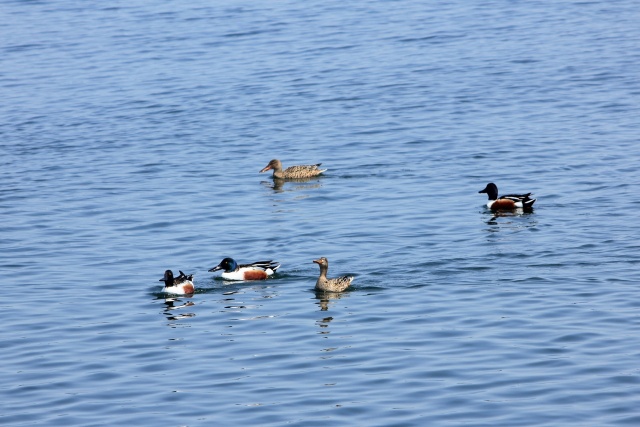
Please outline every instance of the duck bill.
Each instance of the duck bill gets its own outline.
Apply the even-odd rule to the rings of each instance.
[[[219,266],[219,265],[217,266],[212,268],[207,271],[212,272],[214,272],[219,270],[223,268]]]
[[[271,166],[269,165],[265,166],[262,170],[261,169],[259,173],[261,173],[265,172],[269,170],[271,170]]]
[[[313,260],[313,263],[320,264],[321,264],[321,260],[319,259],[315,260]]]

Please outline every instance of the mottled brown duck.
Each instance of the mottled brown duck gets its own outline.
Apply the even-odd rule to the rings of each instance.
[[[273,159],[259,172],[262,173],[273,169],[273,177],[280,179],[296,179],[311,178],[320,175],[328,169],[323,170],[318,167],[322,164],[320,163],[313,165],[301,165],[291,166],[283,170],[281,161],[277,159]]]
[[[328,260],[324,256],[312,262],[319,264],[320,270],[320,275],[316,283],[315,289],[318,291],[333,292],[341,292],[347,289],[353,280],[354,276],[346,276],[335,278],[327,278],[328,266]]]

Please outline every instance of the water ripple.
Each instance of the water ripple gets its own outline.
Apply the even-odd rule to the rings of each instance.
[[[2,168],[0,261],[7,281],[4,309],[3,341],[10,356],[4,366],[2,425],[202,424],[323,425],[626,425],[638,425],[638,280],[637,157],[638,32],[636,5],[629,1],[538,4],[433,4],[370,1],[365,4],[280,2],[270,5],[192,2],[186,6],[112,3],[107,6],[5,1],[6,24],[0,27],[0,82],[4,102],[0,107]],[[283,263],[275,278],[259,283],[228,282],[206,271],[227,255],[247,263],[267,256]],[[534,212],[497,215],[486,210],[479,190],[492,180],[505,192],[533,191],[538,199]],[[278,182],[257,172],[273,157],[289,165],[322,162],[329,170],[322,177],[302,182]],[[335,296],[314,293],[318,255],[330,258],[330,275],[355,275],[352,290]],[[197,292],[188,298],[163,295],[158,279],[166,268],[194,273]]]

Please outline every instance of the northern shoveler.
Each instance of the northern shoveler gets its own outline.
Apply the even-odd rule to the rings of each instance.
[[[283,170],[281,161],[277,159],[273,159],[259,172],[262,173],[273,169],[273,177],[281,179],[292,179],[311,178],[319,175],[328,169],[323,170],[319,169],[320,163],[313,165],[303,165],[291,166]]]
[[[532,193],[520,194],[513,194],[498,196],[498,188],[494,183],[490,183],[482,190],[478,193],[486,193],[488,196],[488,200],[487,207],[493,211],[508,210],[512,210],[520,208],[525,209],[531,209],[536,200],[531,198],[530,197]]]
[[[179,271],[180,275],[174,278],[173,274],[171,270],[166,270],[163,278],[158,280],[165,283],[163,290],[163,292],[175,294],[193,294],[195,290],[193,282],[193,275],[186,275],[181,271]]]
[[[237,280],[241,281],[256,280],[263,280],[274,274],[276,270],[280,267],[280,264],[271,260],[265,261],[260,261],[249,264],[238,264],[233,258],[224,258],[217,266],[210,269],[209,272],[214,272],[218,270],[223,270],[221,277],[228,280]]]
[[[341,292],[347,289],[353,280],[354,276],[345,276],[331,279],[327,278],[328,266],[328,260],[324,257],[312,261],[320,266],[320,275],[316,283],[315,288],[317,291],[334,292]]]

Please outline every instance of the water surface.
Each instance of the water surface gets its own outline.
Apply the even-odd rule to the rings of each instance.
[[[640,424],[640,353],[638,207],[640,16],[635,2],[491,2],[479,4],[406,1],[353,2],[153,2],[94,4],[36,1],[3,3],[0,30],[0,146],[2,163],[0,263],[5,281],[1,421],[3,425],[208,425],[560,426],[632,426]],[[283,264],[278,276],[265,282],[229,283],[206,271],[228,255],[244,263],[272,257]],[[504,192],[534,192],[538,199],[533,213],[495,216],[486,210],[481,189],[492,180]],[[322,178],[278,185],[259,171],[274,157],[289,165],[321,162],[329,170]],[[319,255],[329,258],[331,275],[355,275],[352,290],[330,297],[313,292]],[[194,274],[198,292],[192,297],[166,298],[158,281],[167,268]]]

